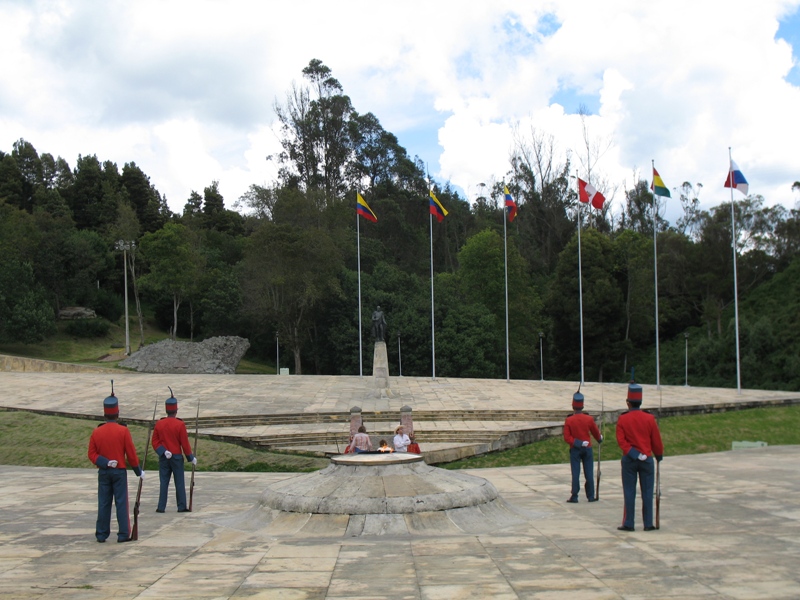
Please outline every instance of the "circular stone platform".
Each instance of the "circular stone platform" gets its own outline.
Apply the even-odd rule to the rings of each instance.
[[[495,487],[487,480],[455,471],[450,471],[426,465],[420,455],[394,453],[390,454],[354,454],[333,457],[329,466],[321,471],[304,475],[272,485],[262,495],[261,504],[266,507],[291,512],[322,514],[398,514],[444,510],[481,505],[497,499],[498,493]]]
[[[334,455],[329,466],[319,471],[289,478],[267,486],[257,506],[245,513],[215,520],[217,524],[253,532],[258,531],[272,536],[281,535],[324,537],[344,537],[378,535],[438,535],[491,532],[526,523],[529,518],[507,504],[488,480],[458,471],[450,471],[427,465],[420,455],[408,453]]]

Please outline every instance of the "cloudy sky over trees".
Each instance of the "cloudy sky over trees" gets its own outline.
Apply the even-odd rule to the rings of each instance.
[[[434,178],[456,184],[470,200],[478,195],[478,183],[504,179],[515,133],[529,135],[532,129],[554,135],[560,153],[585,153],[584,128],[603,151],[596,174],[620,187],[614,201],[622,203],[622,189],[633,185],[637,173],[649,179],[652,159],[669,188],[686,181],[703,183],[702,206],[716,205],[730,197],[722,185],[727,171],[728,147],[750,182],[750,192],[791,208],[799,198],[791,185],[800,178],[795,152],[800,133],[799,2],[785,0],[735,1],[724,4],[680,0],[645,2],[629,0],[524,0],[407,2],[162,2],[0,1],[0,147],[7,151],[20,137],[74,165],[79,153],[122,164],[135,160],[178,212],[192,192],[216,180],[229,206],[252,184],[271,183],[278,168],[265,157],[279,151],[275,111],[312,57],[326,63],[360,113],[372,112],[409,152],[426,162]]]

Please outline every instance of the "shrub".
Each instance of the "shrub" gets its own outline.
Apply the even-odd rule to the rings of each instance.
[[[66,333],[81,338],[92,338],[103,337],[108,334],[110,327],[109,322],[103,319],[81,319],[68,322],[65,327]]]

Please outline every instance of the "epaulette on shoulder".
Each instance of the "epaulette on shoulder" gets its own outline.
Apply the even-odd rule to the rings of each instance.
[[[123,427],[127,427],[126,428],[129,426],[125,423],[117,423]]]
[[[581,413],[573,413],[569,415],[566,418],[568,419],[575,416]]]
[[[182,422],[184,421],[180,418],[176,417],[176,419]]]
[[[106,424],[106,422],[102,422],[97,425],[97,428],[101,427]]]
[[[631,411],[628,410],[626,410],[621,413],[620,412],[620,416],[627,414]]]

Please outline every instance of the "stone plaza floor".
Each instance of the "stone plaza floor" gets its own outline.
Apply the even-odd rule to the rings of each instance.
[[[489,480],[522,519],[511,527],[463,534],[416,526],[413,534],[347,536],[337,515],[296,514],[268,527],[259,517],[258,501],[268,485],[297,474],[197,472],[193,512],[177,514],[172,494],[165,514],[155,514],[159,481],[151,471],[144,482],[138,542],[97,544],[93,536],[96,513],[96,471],[0,465],[0,598],[329,598],[410,598],[414,599],[551,598],[611,599],[664,598],[800,598],[800,446],[777,446],[671,458],[668,446],[661,467],[661,530],[644,533],[638,517],[635,532],[617,531],[623,514],[619,462],[603,462],[599,502],[569,504],[569,465],[555,465],[473,470],[468,473]],[[348,409],[356,400],[368,411],[385,402],[389,411],[416,399],[415,408],[462,408],[492,402],[504,409],[564,407],[575,388],[570,382],[486,382],[479,380],[406,381],[397,386],[399,399],[376,398],[369,406],[356,378],[225,376],[151,376],[124,374],[114,379],[123,415],[150,417],[155,401],[163,404],[168,383],[185,406],[197,401],[219,414],[251,414],[253,410],[293,412]],[[108,375],[0,373],[1,407],[98,414],[108,390]],[[663,388],[663,404],[737,402],[736,391]],[[752,401],[794,398],[798,395],[746,390],[741,397]],[[624,385],[604,389],[604,403],[624,404]],[[645,403],[654,404],[659,394],[645,385]],[[587,403],[596,401],[597,384],[586,386]],[[136,479],[129,478],[132,505]]]

